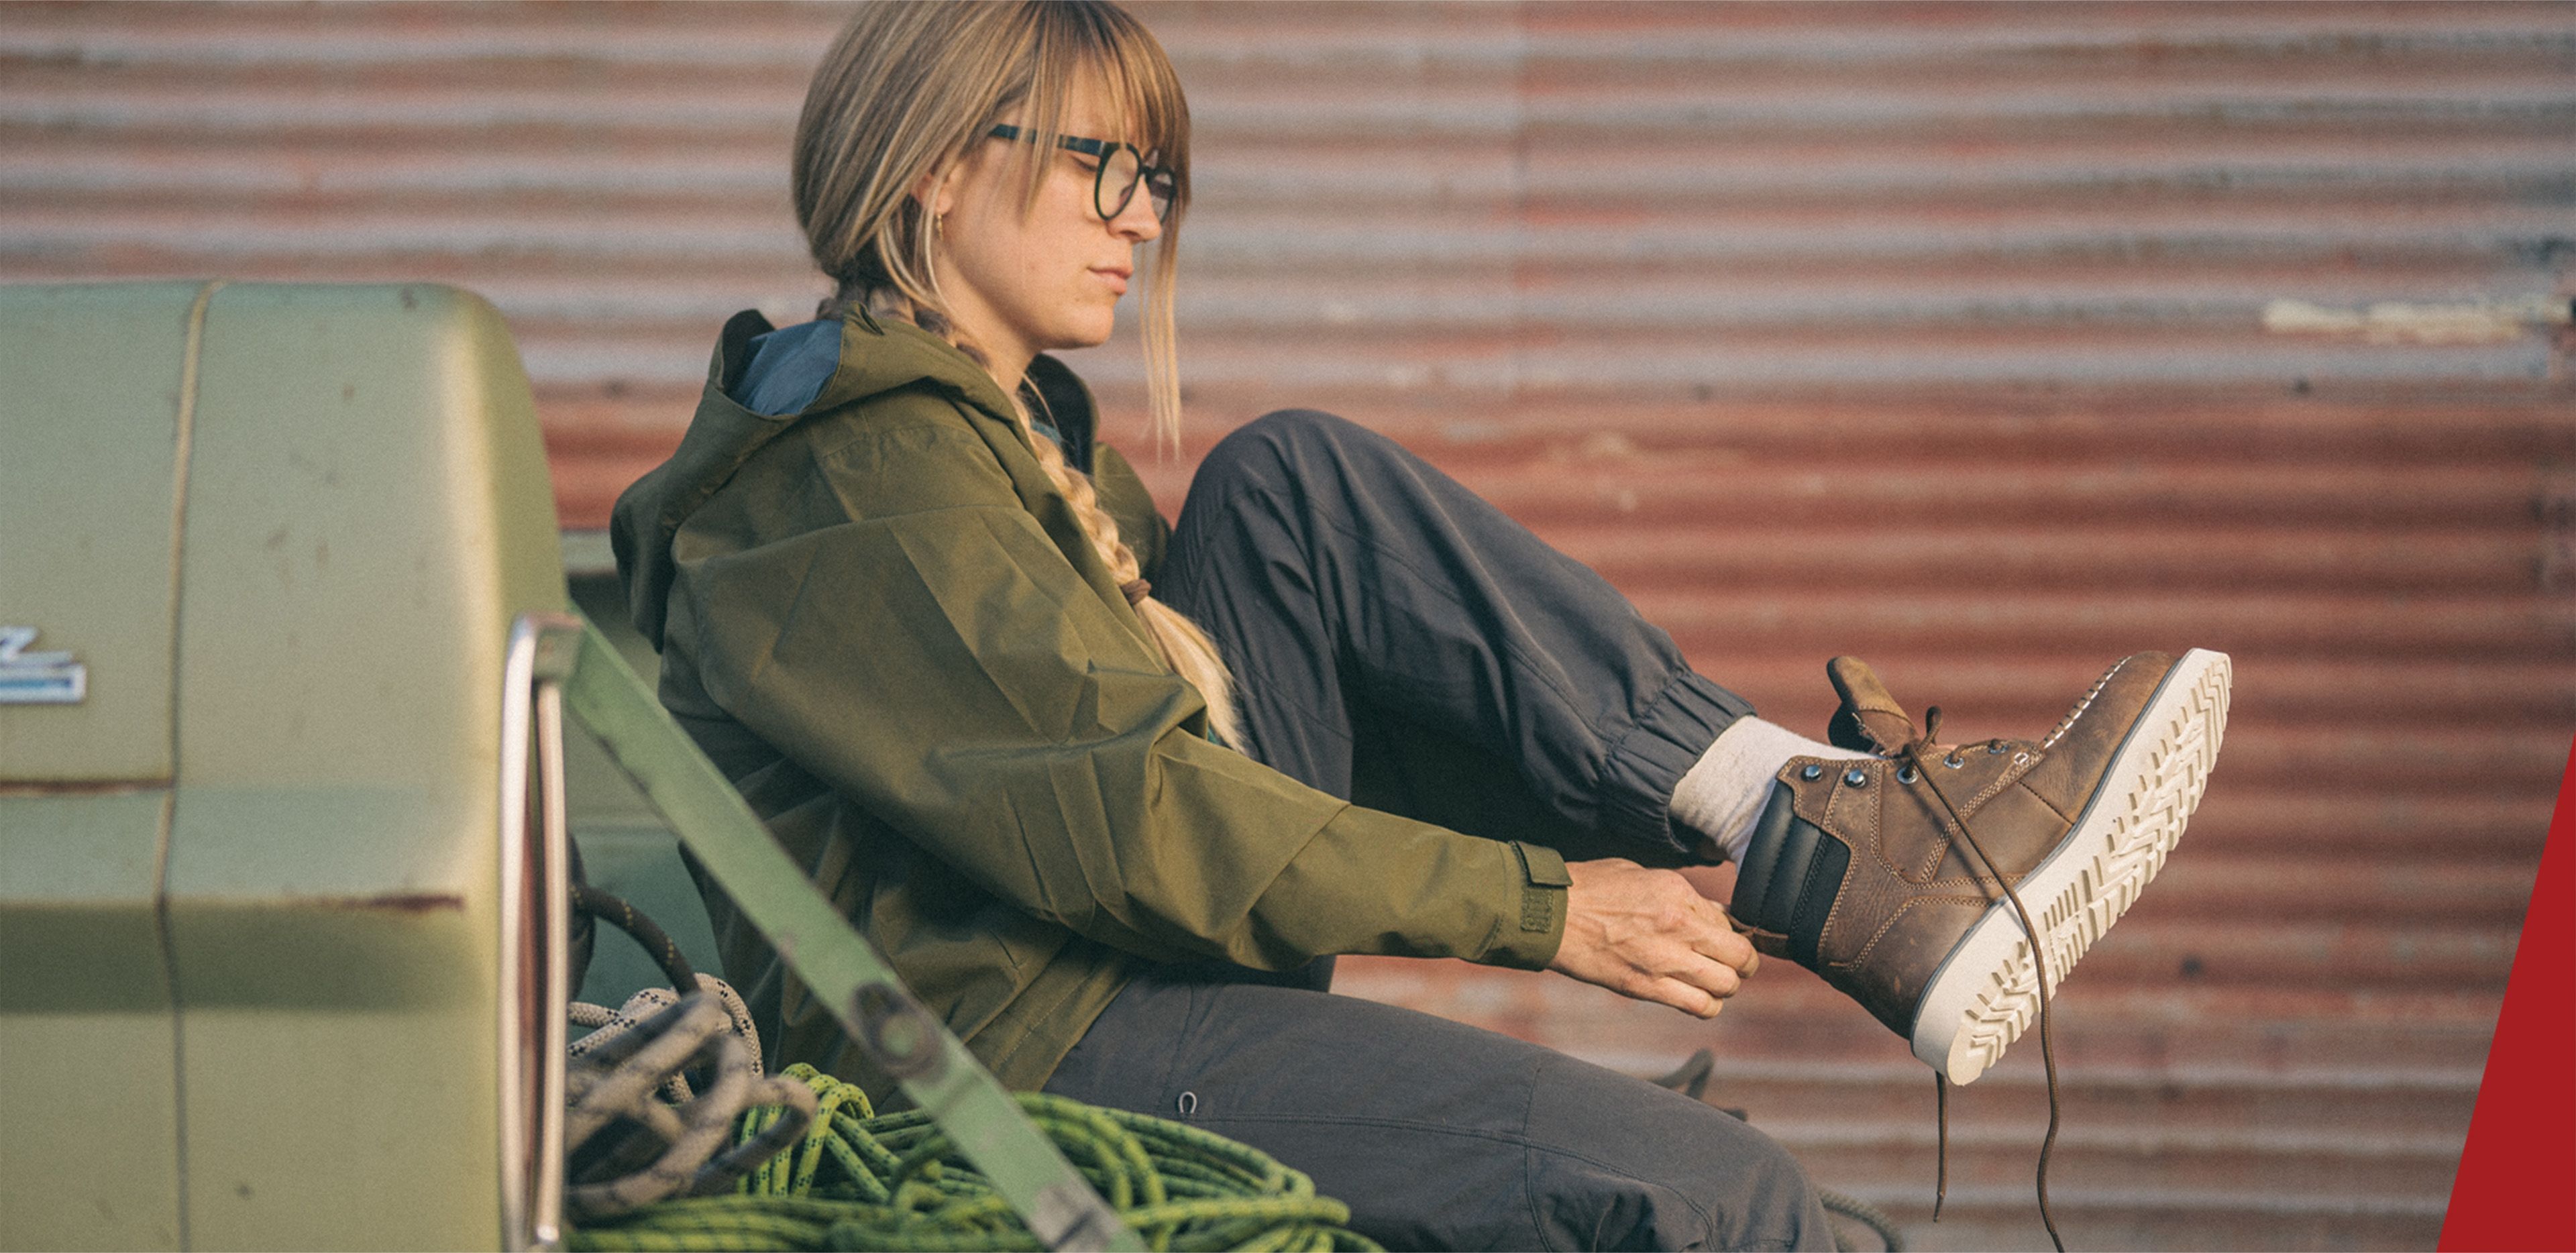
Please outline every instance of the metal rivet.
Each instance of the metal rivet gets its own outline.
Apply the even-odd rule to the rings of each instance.
[[[854,991],[853,1014],[861,1028],[859,1042],[864,1053],[884,1070],[900,1079],[935,1079],[944,1074],[947,1062],[938,1022],[899,986],[882,981],[871,981]]]
[[[1808,764],[1800,771],[1801,778],[1808,781],[1813,781],[1819,779],[1825,771],[1821,765],[1813,764]]]
[[[1944,758],[1944,765],[1949,768],[1956,769],[1963,767],[1964,761],[1955,753],[1954,753]]]
[[[1901,783],[1912,784],[1920,778],[1919,772],[1913,765],[1909,764],[1901,768],[1896,776]]]
[[[1843,783],[1855,787],[1865,786],[1867,781],[1867,775],[1862,769],[1855,767],[1847,771],[1843,776]]]
[[[1998,743],[1990,743],[1987,751],[1993,755],[2001,755],[2005,750],[2002,744]]]

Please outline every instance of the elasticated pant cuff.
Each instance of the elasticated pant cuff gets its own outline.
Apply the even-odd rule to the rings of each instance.
[[[1676,826],[1670,812],[1670,800],[1681,778],[1730,724],[1755,712],[1747,701],[1695,672],[1683,671],[1655,700],[1604,761],[1603,829],[1608,833],[1671,849],[1677,855],[1690,858],[1697,836]]]

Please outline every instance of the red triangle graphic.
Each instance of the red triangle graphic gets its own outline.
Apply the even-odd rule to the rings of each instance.
[[[2571,749],[2569,769],[2559,792],[2539,870],[2438,1245],[2442,1251],[2576,1250],[2576,749]]]

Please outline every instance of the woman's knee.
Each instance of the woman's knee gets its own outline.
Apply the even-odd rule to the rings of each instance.
[[[1288,409],[1269,412],[1225,435],[1213,446],[1197,471],[1197,481],[1262,484],[1292,481],[1355,455],[1370,456],[1384,437],[1337,415],[1313,409]]]
[[[1783,1144],[1728,1114],[1713,1110],[1741,1136],[1729,1137],[1729,1157],[1738,1164],[1738,1177],[1725,1182],[1702,1182],[1726,1208],[1729,1229],[1723,1237],[1735,1248],[1818,1249],[1835,1247],[1834,1236],[1813,1182],[1802,1165]]]
[[[1567,1162],[1559,1184],[1596,1192],[1584,1248],[1808,1249],[1833,1247],[1832,1235],[1807,1173],[1783,1145],[1712,1108],[1709,1130],[1719,1133],[1696,1141],[1667,1142],[1675,1151],[1661,1163],[1625,1175],[1596,1161]]]
[[[1355,437],[1374,437],[1374,432],[1334,413],[1314,409],[1292,408],[1271,411],[1244,425],[1230,436],[1249,436],[1284,446],[1295,447],[1348,443]]]
[[[1541,1195],[1555,1193],[1556,1225],[1590,1226],[1588,1231],[1559,1230],[1556,1237],[1593,1242],[1587,1247],[1830,1248],[1833,1242],[1807,1173],[1784,1146],[1740,1119],[1695,1101],[1630,1079],[1614,1083],[1571,1060],[1557,1064],[1542,1079],[1530,1109],[1532,1136],[1562,1151],[1545,1155],[1531,1182]]]

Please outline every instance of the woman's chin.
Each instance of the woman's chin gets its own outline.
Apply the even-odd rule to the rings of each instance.
[[[1115,326],[1114,319],[1104,317],[1096,325],[1087,325],[1077,328],[1067,328],[1050,347],[1048,351],[1061,351],[1097,347],[1107,342],[1112,336]]]

